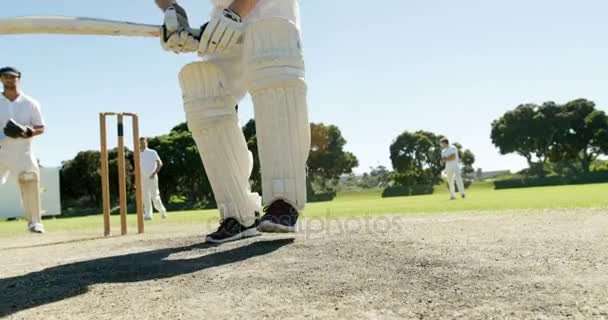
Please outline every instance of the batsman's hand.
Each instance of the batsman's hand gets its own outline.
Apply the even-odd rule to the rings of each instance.
[[[199,39],[201,31],[197,29],[191,29],[189,25],[187,14],[185,10],[177,4],[174,4],[165,11],[164,23],[161,27],[160,34],[161,45],[164,50],[177,53],[197,52],[199,45],[198,37]]]
[[[13,138],[31,138],[33,135],[33,129],[29,127],[21,125],[12,119],[10,119],[5,126],[3,130],[5,135],[8,137]]]
[[[243,26],[241,17],[235,12],[229,9],[224,9],[221,13],[216,15],[206,24],[202,28],[202,34],[199,41],[198,54],[202,57],[208,54],[216,54],[230,51],[242,43],[241,37],[243,32]]]

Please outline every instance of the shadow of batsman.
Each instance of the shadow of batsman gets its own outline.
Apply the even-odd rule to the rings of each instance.
[[[294,239],[281,239],[255,242],[245,246],[201,256],[193,259],[167,259],[170,255],[194,250],[214,247],[213,245],[201,244],[175,248],[171,248],[91,260],[62,265],[16,277],[0,279],[0,319],[15,313],[80,295],[86,293],[89,287],[96,284],[109,283],[128,283],[160,279],[164,279],[200,271],[210,268],[241,262],[254,257],[269,254],[287,245],[293,243]]]

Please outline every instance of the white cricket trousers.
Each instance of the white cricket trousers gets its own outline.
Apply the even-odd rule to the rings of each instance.
[[[459,191],[461,195],[465,195],[465,189],[463,180],[461,175],[461,171],[459,167],[447,167],[446,170],[448,181],[449,188],[451,197],[454,198],[456,197],[455,189],[455,185],[454,183],[456,182]]]
[[[162,214],[166,214],[166,210],[162,202],[158,186],[158,178],[156,175],[153,180],[146,176],[142,176],[142,189],[144,212],[145,217],[152,217],[153,207]]]

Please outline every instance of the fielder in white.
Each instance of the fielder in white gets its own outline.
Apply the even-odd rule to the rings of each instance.
[[[449,143],[449,140],[444,138],[440,142],[443,149],[442,152],[442,161],[445,165],[445,171],[447,175],[448,181],[449,191],[450,189],[451,200],[455,200],[456,198],[454,182],[456,182],[457,186],[462,198],[466,198],[464,183],[461,174],[460,164],[460,160],[457,148]]]
[[[295,232],[297,219],[306,202],[306,163],[310,147],[310,131],[307,107],[307,87],[304,77],[304,64],[299,24],[299,8],[297,0],[211,0],[214,8],[209,22],[200,27],[191,28],[185,10],[172,0],[155,0],[165,15],[161,38],[162,48],[177,53],[196,52],[203,60],[186,65],[179,74],[187,122],[198,147],[215,196],[222,220],[217,231],[206,236],[206,242],[221,243],[257,235],[257,229],[264,232]],[[260,155],[263,193],[264,215],[259,222],[256,215],[262,207],[262,198],[250,190],[249,179],[253,166],[253,161],[240,127],[235,107],[248,91],[255,106],[256,130]]]
[[[3,93],[0,97],[0,125],[4,128],[0,134],[0,183],[4,184],[11,175],[18,181],[21,193],[21,199],[28,222],[28,230],[35,233],[45,233],[41,217],[41,212],[39,168],[32,147],[33,137],[43,134],[45,129],[39,103],[19,90],[19,86],[21,78],[21,73],[13,67],[0,68],[0,79],[3,85]]]
[[[141,177],[144,212],[144,219],[150,221],[153,217],[153,207],[161,214],[161,216],[164,220],[167,216],[167,213],[161,199],[158,184],[158,175],[163,165],[162,161],[155,150],[148,148],[147,138],[141,137],[140,140],[140,157]]]

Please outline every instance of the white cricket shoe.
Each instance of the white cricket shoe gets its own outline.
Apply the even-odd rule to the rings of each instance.
[[[32,223],[28,224],[28,230],[33,233],[43,234],[45,231],[44,226],[40,223]]]

